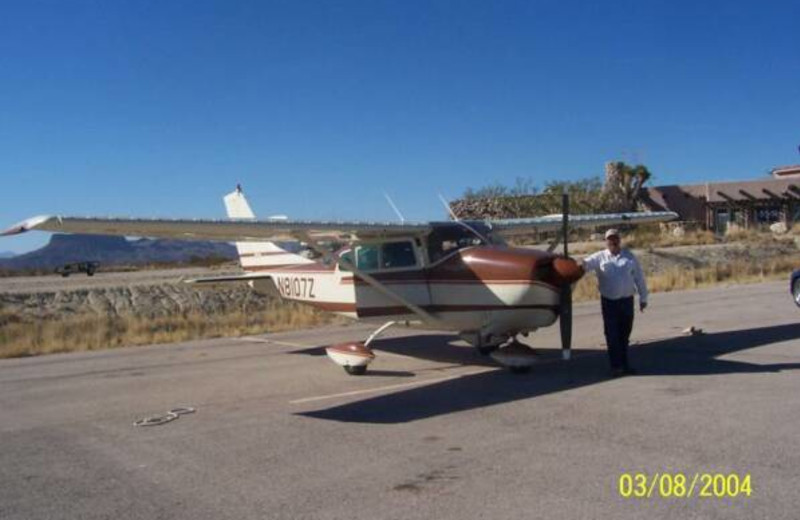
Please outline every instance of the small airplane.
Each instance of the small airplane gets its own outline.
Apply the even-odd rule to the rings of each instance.
[[[515,372],[527,372],[535,360],[532,350],[515,339],[560,320],[562,356],[569,360],[572,334],[572,286],[584,275],[582,267],[567,254],[569,228],[664,222],[678,217],[674,212],[640,212],[609,214],[569,215],[569,197],[564,193],[562,214],[531,218],[491,220],[458,220],[423,222],[314,221],[291,220],[283,216],[257,220],[240,187],[223,197],[229,220],[148,219],[41,216],[30,218],[4,231],[1,235],[12,235],[34,230],[57,232],[236,242],[243,274],[186,280],[193,284],[248,283],[253,289],[344,316],[381,325],[365,340],[328,346],[327,355],[350,375],[363,375],[375,356],[369,345],[390,326],[399,325],[457,332],[461,338]],[[542,231],[560,231],[560,237],[546,250],[510,247],[504,239]],[[277,240],[300,241],[319,256],[315,259],[293,252]],[[563,240],[563,255],[552,253]]]

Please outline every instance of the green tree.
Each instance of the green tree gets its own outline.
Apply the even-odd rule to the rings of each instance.
[[[546,183],[540,191],[532,179],[518,178],[514,187],[510,188],[497,184],[475,190],[467,189],[462,199],[454,202],[452,206],[457,215],[463,218],[514,218],[533,217],[561,212],[562,194],[565,189],[569,194],[571,202],[571,211],[575,213],[589,213],[600,212],[604,210],[603,184],[599,178],[595,177],[574,181],[554,181]]]

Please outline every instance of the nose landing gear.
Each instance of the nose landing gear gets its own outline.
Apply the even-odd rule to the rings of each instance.
[[[472,344],[481,355],[490,356],[494,361],[516,374],[528,373],[539,358],[531,348],[517,340],[517,335],[501,335],[474,333],[470,334],[461,333],[462,338]],[[524,331],[521,335],[527,337],[528,333]]]
[[[522,374],[530,372],[534,364],[538,361],[538,357],[531,348],[513,338],[509,343],[490,354],[492,359],[509,370],[511,372],[515,374]]]

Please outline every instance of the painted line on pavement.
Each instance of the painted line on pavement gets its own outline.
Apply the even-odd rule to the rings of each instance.
[[[317,346],[311,345],[307,345],[291,342],[268,339],[261,338],[249,336],[244,336],[246,337],[232,338],[238,341],[254,343],[261,343],[272,344],[291,347],[294,348],[300,348],[307,349],[314,348]]]
[[[477,370],[466,373],[447,376],[406,383],[402,383],[373,388],[364,389],[326,395],[303,398],[290,401],[290,404],[300,404],[317,401],[333,399],[386,391],[417,386],[422,386],[482,373],[497,370],[497,368],[486,368],[488,369]]]
[[[498,370],[504,368],[499,364],[495,367],[489,367],[464,373],[428,379],[406,383],[402,383],[367,389],[363,389],[332,394],[303,398],[290,401],[290,404],[301,404],[311,402],[365,394],[399,389],[436,383]],[[538,361],[534,365],[539,365],[550,364],[563,361],[560,357],[546,360]],[[605,352],[598,352],[596,353],[589,353],[573,356],[573,360],[585,357],[603,354]]]
[[[323,348],[325,345],[305,345],[297,343],[262,338],[250,336],[244,336],[246,337],[230,338],[239,341],[253,343],[259,343],[272,344],[297,348],[309,349],[314,348]],[[386,357],[420,361],[419,357],[404,355],[377,349],[376,354],[381,357]]]

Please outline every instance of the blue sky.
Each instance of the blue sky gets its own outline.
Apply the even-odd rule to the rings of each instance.
[[[223,217],[221,196],[241,181],[257,213],[307,218],[396,218],[381,193],[388,192],[409,219],[443,218],[437,192],[454,198],[468,188],[530,176],[540,182],[601,174],[605,160],[637,158],[649,166],[659,184],[758,177],[775,165],[799,163],[800,127],[800,2],[566,1],[229,1],[25,1],[0,3],[0,179],[0,227],[36,214],[64,214]],[[0,250],[26,251],[44,243],[46,234],[0,240]]]

